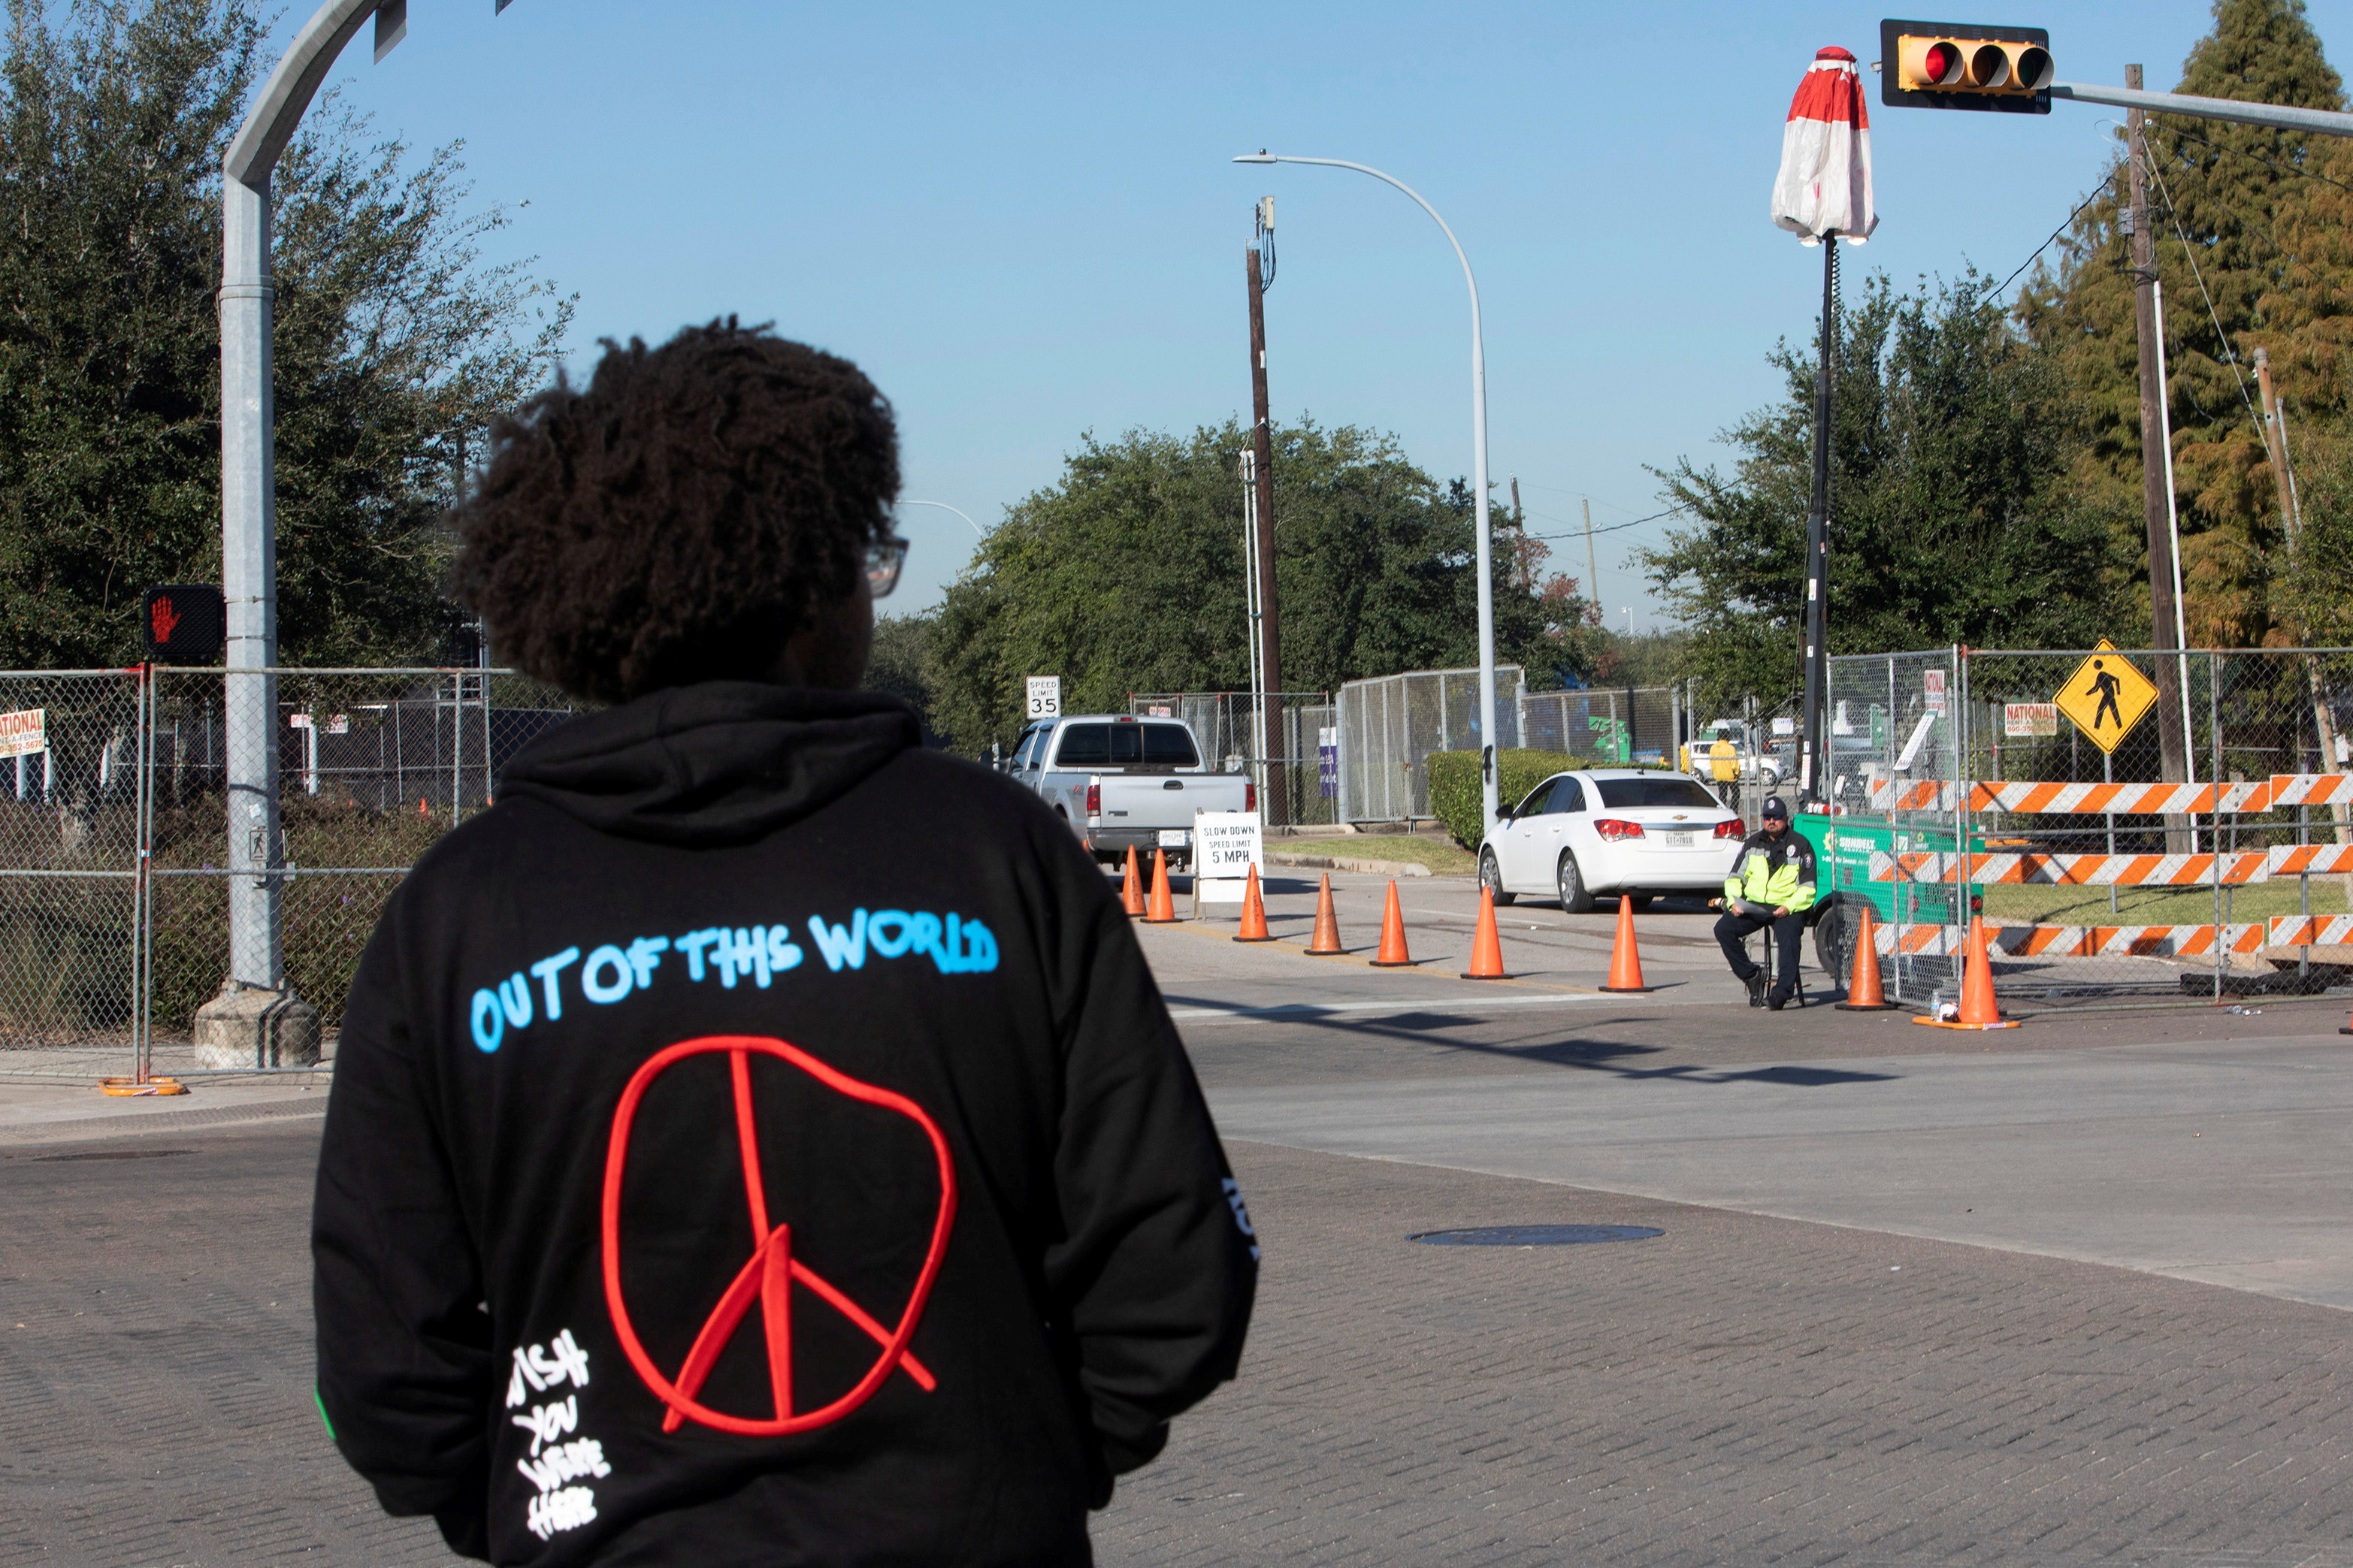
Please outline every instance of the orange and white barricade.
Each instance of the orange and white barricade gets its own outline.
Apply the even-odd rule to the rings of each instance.
[[[2235,954],[2253,954],[2273,944],[2263,921],[2223,924],[2175,924],[2125,926],[2011,926],[1989,928],[1989,947],[1994,952],[2009,957],[2081,958],[2131,956],[2169,958],[2210,956],[2215,952],[2219,933],[2223,951]],[[1965,952],[1967,930],[1955,925],[1889,924],[1877,927],[1879,951],[1883,954],[1947,955]],[[2353,916],[2342,917],[2353,931]]]

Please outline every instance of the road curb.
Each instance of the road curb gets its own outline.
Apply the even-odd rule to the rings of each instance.
[[[115,1139],[149,1133],[178,1132],[231,1127],[287,1119],[324,1116],[328,1096],[322,1092],[311,1096],[267,1100],[247,1105],[215,1106],[184,1110],[65,1119],[26,1122],[0,1128],[0,1149]]]
[[[1436,875],[1430,868],[1417,863],[1369,858],[1301,854],[1294,852],[1268,850],[1263,858],[1271,864],[1293,867],[1353,872],[1392,877],[1430,877]]]

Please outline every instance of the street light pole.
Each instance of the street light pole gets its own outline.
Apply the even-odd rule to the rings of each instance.
[[[1496,709],[1486,398],[1480,302],[1472,268],[1455,235],[1436,209],[1409,186],[1372,166],[1343,160],[1261,153],[1235,157],[1234,163],[1257,164],[1293,163],[1349,169],[1378,179],[1405,194],[1436,222],[1451,246],[1464,272],[1471,305],[1471,352],[1474,459],[1473,489],[1476,521],[1476,549],[1482,820],[1483,831],[1493,834],[1498,813],[1496,766]]]
[[[343,48],[371,16],[375,20],[375,58],[380,60],[406,34],[406,0],[328,0],[296,35],[224,156],[223,268],[220,290],[223,587],[227,611],[225,719],[230,967],[220,994],[196,1015],[195,1044],[200,1067],[298,1065],[317,1059],[320,1031],[317,1011],[293,997],[285,974],[281,908],[283,854],[279,795],[279,728],[274,669],[277,655],[272,345],[273,306],[271,181],[276,163]]]
[[[966,521],[976,533],[985,539],[987,534],[977,522],[959,509],[947,504],[934,501],[902,499],[894,504],[901,506],[928,506],[948,510]]]

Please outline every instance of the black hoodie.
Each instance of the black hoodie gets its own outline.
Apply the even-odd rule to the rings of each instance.
[[[362,958],[341,1035],[312,1220],[320,1398],[339,1447],[394,1514],[431,1513],[458,1551],[504,1563],[1086,1563],[1085,1511],[1165,1443],[1167,1421],[1233,1373],[1250,1312],[1257,1248],[1194,1077],[1119,905],[1065,826],[1010,780],[918,747],[914,717],[894,700],[723,682],[671,690],[556,728],[505,768],[496,805],[440,842],[403,882]]]

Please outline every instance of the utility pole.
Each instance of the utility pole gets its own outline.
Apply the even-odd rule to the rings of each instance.
[[[1281,690],[1271,448],[1263,296],[1267,282],[1262,259],[1272,253],[1272,197],[1262,197],[1255,209],[1255,237],[1247,252],[1247,268],[1257,513],[1256,549],[1260,606],[1259,637],[1260,661],[1267,699],[1257,718],[1260,757],[1269,758],[1280,718],[1273,711]],[[1267,826],[1287,824],[1286,777],[1270,764],[1265,767],[1261,811]]]
[[[1515,473],[1509,478],[1514,528],[1525,542],[1525,514],[1521,506],[1518,483]],[[1528,580],[1526,554],[1523,547],[1519,552],[1518,569],[1514,575],[1523,587],[1533,587]]]
[[[2300,546],[2300,506],[2287,457],[2284,410],[2279,406],[2266,348],[2255,348],[2253,359],[2263,410],[2263,433],[2283,515],[2284,531],[2291,561],[2295,561]],[[2337,768],[2337,731],[2316,660],[2306,658],[2306,685],[2321,755],[2317,771],[2327,772]],[[2333,808],[2339,843],[2346,842],[2348,812],[2341,803]],[[2308,629],[2299,614],[2295,629],[2298,643],[2308,641]]]
[[[1586,597],[1598,606],[1599,593],[1590,510],[1589,498],[1581,498],[1588,561],[1588,577],[1586,584]]]
[[[2160,340],[2161,330],[2154,235],[2147,210],[2146,113],[2137,108],[2128,110],[2128,221],[2135,282],[2145,521],[2150,581],[2151,647],[2159,653],[2156,673],[2163,781],[2189,782],[2175,587],[2178,563],[2174,561]],[[2187,816],[2168,815],[2169,847],[2186,848]],[[2142,89],[2142,66],[2126,66],[2127,89]]]

